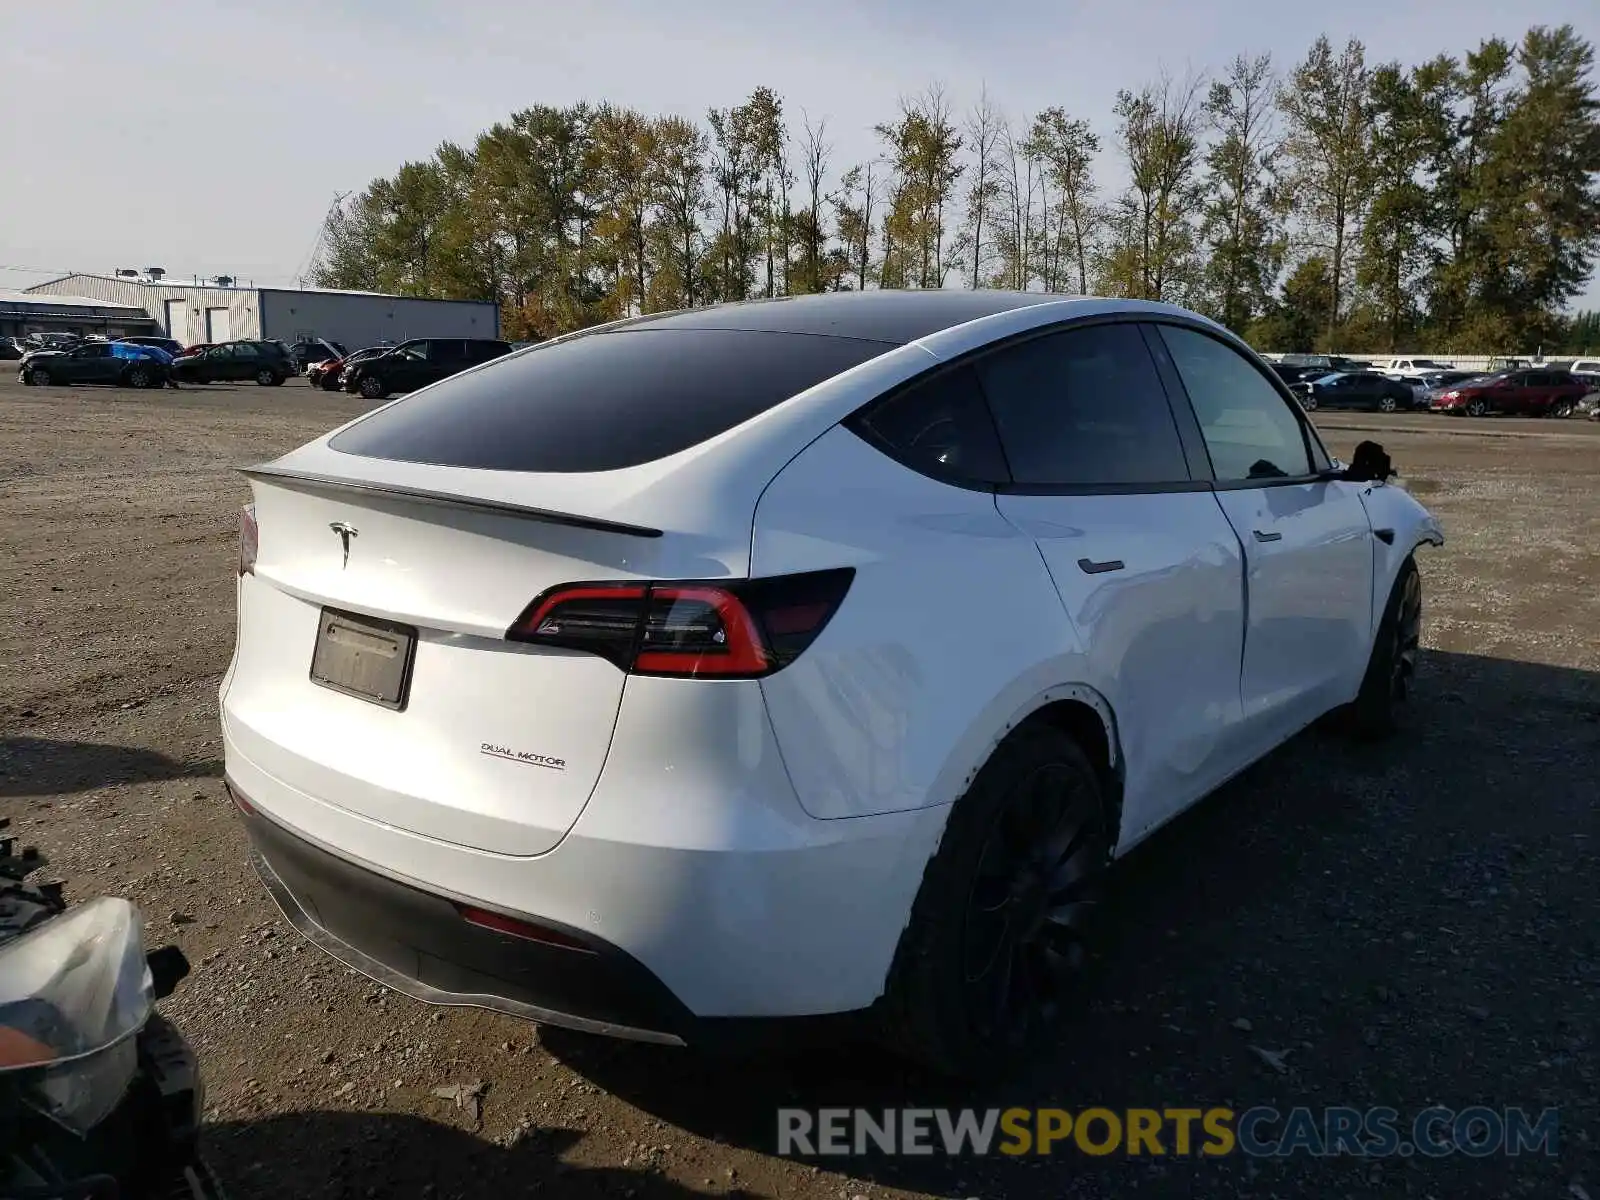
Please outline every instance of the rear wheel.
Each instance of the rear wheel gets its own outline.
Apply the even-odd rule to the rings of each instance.
[[[1395,411],[1397,407],[1397,402],[1394,396],[1387,395],[1380,398],[1378,405],[1380,411],[1387,413],[1391,413]]]
[[[1413,697],[1420,646],[1422,599],[1420,576],[1414,560],[1409,556],[1400,569],[1380,623],[1360,692],[1346,711],[1351,732],[1370,740],[1385,737],[1399,729],[1405,709]]]
[[[141,366],[135,366],[128,371],[125,378],[128,385],[136,389],[146,389],[151,385],[152,377],[148,368]]]
[[[268,368],[262,368],[257,373],[255,377],[255,382],[260,386],[271,386],[275,384],[277,380],[276,373]]]
[[[1575,404],[1571,401],[1561,401],[1556,404],[1552,411],[1552,415],[1558,418],[1567,418],[1571,416],[1575,409]]]
[[[369,400],[376,400],[384,397],[387,390],[381,380],[376,375],[366,375],[361,378],[358,389],[361,396]]]
[[[1111,845],[1101,778],[1082,748],[1070,735],[1042,722],[1019,727],[995,752],[952,811],[939,849],[929,864],[893,966],[884,1006],[884,1038],[894,1049],[942,1073],[965,1078],[997,1077],[1044,1051],[1085,964],[1091,920],[1101,901]]]

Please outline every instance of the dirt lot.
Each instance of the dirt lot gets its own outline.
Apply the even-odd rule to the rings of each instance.
[[[1600,820],[1600,424],[1322,416],[1336,453],[1377,435],[1446,526],[1450,545],[1422,558],[1428,609],[1421,699],[1411,739],[1359,751],[1325,733],[1310,732],[1160,834],[1128,862],[1109,932],[1119,951],[1096,966],[1084,1010],[1034,1077],[995,1094],[965,1093],[860,1052],[727,1064],[639,1046],[598,1042],[475,1011],[438,1011],[382,991],[299,944],[251,876],[221,788],[215,690],[231,649],[237,509],[248,493],[232,467],[272,456],[355,414],[357,405],[303,388],[218,387],[152,394],[24,389],[6,379],[0,393],[0,804],[78,897],[126,893],[146,907],[152,940],[176,940],[196,965],[166,1009],[197,1046],[209,1084],[210,1156],[236,1197],[780,1196],[843,1197],[1355,1196],[1600,1195],[1600,898],[1595,859]],[[1560,1106],[1559,1156],[1188,1161],[1064,1154],[1047,1160],[794,1162],[773,1157],[776,1106],[1002,1104],[1065,1106],[1388,1105],[1407,1115],[1428,1105]],[[481,1121],[434,1089],[482,1082]],[[1280,1073],[1251,1047],[1285,1053]]]

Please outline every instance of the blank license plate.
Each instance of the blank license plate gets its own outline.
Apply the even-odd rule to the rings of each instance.
[[[409,626],[326,608],[322,609],[309,676],[313,682],[395,710],[405,708],[416,644],[416,630]]]

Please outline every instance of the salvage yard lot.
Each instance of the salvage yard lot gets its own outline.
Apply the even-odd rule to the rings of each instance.
[[[232,645],[237,516],[248,490],[233,468],[273,456],[362,411],[363,402],[306,388],[208,387],[158,393],[23,388],[6,378],[0,392],[0,809],[50,857],[71,898],[124,893],[144,906],[151,940],[180,943],[195,971],[164,1008],[195,1044],[208,1083],[209,1155],[233,1197],[454,1196],[917,1196],[988,1197],[1474,1195],[1600,1196],[1600,819],[1600,423],[1319,414],[1318,425],[1344,458],[1366,436],[1384,442],[1411,488],[1444,522],[1448,546],[1421,554],[1426,606],[1421,694],[1408,739],[1357,749],[1324,732],[1307,733],[1154,838],[1128,861],[1084,1005],[1033,1078],[989,1094],[951,1087],[874,1055],[844,1052],[728,1064],[649,1047],[591,1040],[481,1012],[430,1009],[357,978],[299,943],[256,884],[221,789],[215,691]],[[1557,1158],[1165,1161],[1061,1152],[1053,1161],[902,1159],[804,1163],[772,1158],[778,1106],[1003,1106],[1013,1103],[1070,1108],[1387,1105],[1407,1114],[1431,1105],[1561,1108]],[[437,1091],[482,1083],[481,1102],[453,1103]],[[1251,1047],[1284,1053],[1281,1074]]]

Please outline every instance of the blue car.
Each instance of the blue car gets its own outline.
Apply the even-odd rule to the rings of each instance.
[[[171,356],[160,348],[120,342],[84,341],[64,350],[39,350],[26,355],[19,364],[19,381],[34,386],[100,384],[145,388],[166,386],[170,379]]]

